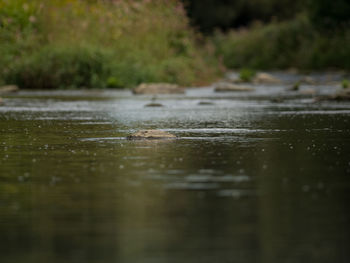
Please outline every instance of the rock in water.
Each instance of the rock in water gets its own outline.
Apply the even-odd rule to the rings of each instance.
[[[254,89],[250,87],[238,85],[233,84],[229,83],[221,82],[222,83],[217,83],[215,86],[215,92],[241,92],[250,91],[254,91]]]
[[[300,94],[305,95],[312,95],[312,96],[316,94],[316,90],[314,89],[310,89],[312,88],[308,89],[302,90],[301,89]]]
[[[209,101],[201,101],[197,104],[203,106],[210,105],[214,105],[214,103]]]
[[[156,140],[163,139],[175,139],[176,137],[176,136],[170,133],[164,131],[156,130],[141,130],[139,131],[134,133],[128,136],[127,139],[133,140],[142,139],[158,139]]]
[[[165,107],[163,105],[159,103],[153,103],[155,102],[147,104],[146,103],[145,107]]]
[[[183,94],[185,91],[185,89],[175,84],[163,83],[152,83],[148,84],[144,83],[133,89],[133,93],[136,94]]]
[[[278,97],[270,99],[270,102],[275,103],[283,103],[284,101],[285,100],[281,97]]]
[[[277,78],[275,77],[270,74],[264,73],[259,73],[254,77],[253,82],[257,84],[279,84],[282,82]]]
[[[317,84],[314,78],[313,78],[309,76],[306,76],[300,79],[300,83],[310,85],[315,85]]]
[[[0,96],[0,105],[4,104],[3,103],[3,100]]]
[[[348,89],[344,89],[332,95],[320,96],[316,97],[315,99],[316,103],[318,101],[350,101],[350,88],[346,88]]]
[[[0,94],[2,94],[16,92],[19,90],[18,86],[14,85],[8,85],[0,87]]]

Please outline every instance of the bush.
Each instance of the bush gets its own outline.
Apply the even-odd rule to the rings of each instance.
[[[103,53],[97,49],[77,48],[70,48],[47,46],[32,54],[23,57],[13,64],[5,76],[5,81],[9,83],[15,83],[24,88],[48,89],[57,88],[90,87],[101,88],[105,87],[109,69],[106,68],[108,55]]]
[[[230,68],[238,68],[245,67],[263,69],[270,69],[294,67],[304,69],[320,69],[331,68],[350,69],[350,47],[348,44],[350,40],[350,30],[334,30],[331,34],[316,30],[306,17],[301,16],[296,19],[287,22],[279,23],[272,23],[268,25],[255,24],[251,28],[232,31],[227,34],[217,32],[213,38],[213,42],[217,48],[217,55],[223,58],[224,64]]]

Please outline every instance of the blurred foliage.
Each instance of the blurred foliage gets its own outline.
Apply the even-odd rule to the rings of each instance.
[[[76,47],[46,46],[39,51],[29,55],[25,55],[15,63],[12,64],[12,67],[5,76],[6,83],[15,83],[21,87],[26,88],[46,89],[55,88],[95,87],[98,88],[105,86],[104,80],[109,76],[110,69],[107,67],[111,64],[107,63],[108,54],[102,52],[97,49],[80,48]]]
[[[112,1],[53,0],[49,1],[31,0],[0,0],[0,51],[2,55],[0,59],[0,77],[8,83],[18,84],[24,88],[95,87],[93,88],[134,86],[141,82],[158,81],[173,82],[184,85],[209,81],[217,75],[217,63],[214,57],[214,48],[203,42],[200,44],[200,37],[191,29],[182,4],[176,0]]]
[[[309,69],[339,68],[344,69],[350,69],[350,0],[308,0],[304,1],[300,0],[293,1],[289,0],[254,0],[250,1],[240,0],[187,0],[188,12],[192,20],[192,23],[206,33],[214,33],[212,37],[216,47],[218,56],[223,60],[224,65],[230,68],[258,68],[262,69],[295,67]]]
[[[98,88],[111,87],[129,87],[144,82],[170,82],[185,85],[208,83],[216,77],[224,68],[217,60],[215,53],[227,68],[281,68],[294,67],[319,69],[329,67],[350,68],[349,41],[350,2],[346,0],[327,1],[323,0],[254,0],[250,1],[238,0],[183,0],[184,6],[179,0],[55,0],[48,1],[37,0],[0,0],[0,84],[10,83],[18,84],[25,88],[92,87]],[[193,21],[203,32],[215,32],[209,41],[191,29],[184,5]],[[212,30],[219,27],[223,32]]]
[[[222,58],[225,65],[230,68],[239,68],[244,67],[264,69],[275,68],[286,68],[293,67],[305,69],[318,69],[331,68],[350,69],[350,30],[338,28],[331,31],[317,30],[313,24],[307,16],[302,15],[292,20],[283,22],[274,22],[267,25],[256,23],[249,27],[231,31],[226,34],[218,31],[212,38],[217,48],[217,55]]]
[[[257,21],[265,23],[290,20],[301,13],[303,13],[310,17],[314,25],[321,27],[349,27],[350,17],[350,1],[346,0],[305,0],[252,0],[248,1],[244,0],[183,0],[188,9],[188,13],[191,18],[193,23],[205,32],[211,32],[216,29],[227,30],[233,28],[238,28],[244,26],[248,26]]]
[[[331,0],[333,1],[325,0],[308,0],[307,12],[313,24],[319,28],[324,29],[342,28],[345,29],[350,27],[350,0]]]
[[[284,20],[292,18],[304,8],[305,1],[299,0],[252,0],[248,1],[244,0],[184,0],[185,4],[187,7],[189,16],[191,17],[193,23],[205,32],[210,32],[218,28],[225,30],[249,25],[250,24],[255,21],[269,22],[273,20]]]

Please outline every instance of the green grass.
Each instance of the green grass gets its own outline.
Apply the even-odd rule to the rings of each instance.
[[[189,85],[209,82],[218,75],[218,64],[214,55],[214,48],[208,44],[199,44],[197,34],[189,27],[189,23],[182,5],[177,0],[123,1],[110,1],[54,0],[50,1],[30,0],[0,0],[0,65],[0,83],[16,84],[23,88],[47,89],[64,88],[106,88],[131,87],[143,82],[169,82],[184,85]]]
[[[280,69],[292,67],[303,69],[328,69],[333,68],[346,69],[350,69],[350,30],[321,31],[314,28],[307,18],[302,15],[297,18],[290,21],[278,23],[272,23],[267,25],[257,24],[249,28],[233,31],[226,34],[218,32],[213,38],[213,42],[217,48],[217,55],[223,59],[225,65],[230,68],[240,68],[245,67],[259,69]]]

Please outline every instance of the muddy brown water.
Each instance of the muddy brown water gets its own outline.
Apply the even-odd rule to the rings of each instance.
[[[312,104],[310,97],[284,92],[285,87],[260,86],[252,93],[214,93],[212,88],[188,89],[185,95],[159,96],[155,101],[165,106],[161,108],[144,108],[153,98],[149,96],[134,96],[127,91],[24,91],[4,98],[5,105],[0,108],[0,263],[7,263],[56,263],[107,262],[130,263],[190,263],[194,262],[261,263],[317,263],[350,262],[350,103],[321,102]],[[157,128],[176,134],[179,139],[164,141],[131,141],[124,138],[135,130]],[[326,93],[335,88],[318,86],[318,92]],[[270,102],[282,94],[287,97],[283,102]],[[211,102],[206,105],[197,105],[202,101]]]

